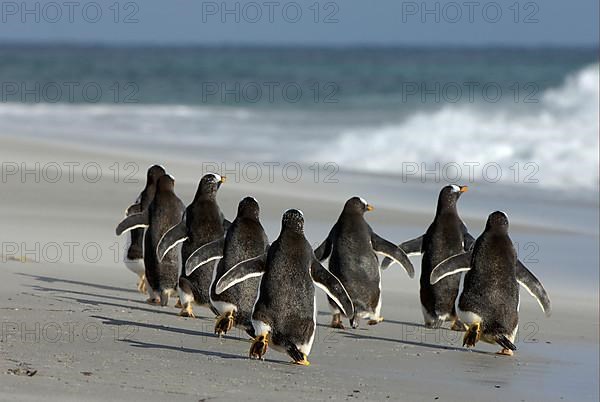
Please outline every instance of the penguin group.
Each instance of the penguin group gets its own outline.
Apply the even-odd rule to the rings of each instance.
[[[501,346],[499,354],[512,355],[516,348],[514,342],[518,327],[519,285],[535,297],[548,317],[551,311],[550,300],[541,282],[518,259],[508,232],[508,216],[500,211],[491,213],[482,234],[475,240],[457,212],[458,199],[469,189],[465,186],[449,185],[440,190],[434,220],[423,235],[396,245],[376,234],[363,215],[375,208],[361,197],[353,197],[346,201],[339,217],[320,246],[313,250],[304,233],[304,215],[299,209],[289,209],[282,214],[280,235],[271,243],[260,221],[260,205],[254,197],[248,196],[239,201],[236,219],[228,221],[217,204],[217,192],[227,178],[210,172],[201,178],[193,201],[186,207],[175,193],[175,180],[162,166],[154,165],[147,170],[146,185],[117,227],[115,234],[128,236],[124,257],[125,266],[139,276],[138,291],[148,294],[147,303],[166,306],[171,296],[177,295],[181,316],[194,317],[194,305],[206,307],[216,315],[215,334],[221,336],[236,327],[245,331],[252,340],[249,358],[263,359],[269,347],[288,355],[294,364],[307,365],[316,330],[316,286],[326,293],[331,312],[331,327],[343,329],[345,319],[353,329],[365,318],[370,326],[382,322],[381,270],[398,263],[412,279],[416,273],[409,257],[421,254],[420,297],[425,327],[438,328],[448,321],[452,330],[464,331],[463,346],[472,347],[480,340]]]

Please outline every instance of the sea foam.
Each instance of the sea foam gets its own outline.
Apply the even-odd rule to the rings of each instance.
[[[487,179],[519,183],[526,179],[530,183],[537,182],[541,187],[566,189],[579,188],[598,190],[599,84],[599,64],[593,64],[569,76],[560,87],[549,89],[539,95],[539,103],[520,112],[513,104],[482,108],[475,105],[447,105],[433,112],[418,111],[399,124],[384,124],[380,126],[346,130],[328,147],[323,147],[316,159],[331,160],[351,169],[394,174],[406,174],[407,166],[416,163],[422,171],[433,169],[438,162],[442,167],[455,164],[466,169],[473,162],[479,163],[481,168],[474,168],[475,180],[486,180],[481,169],[485,163],[500,166],[504,177],[497,179],[495,172],[489,173]],[[520,176],[515,176],[515,169],[521,169]]]
[[[212,160],[234,157],[256,162],[275,161],[294,161],[306,164],[332,162],[339,164],[342,169],[379,174],[396,175],[406,174],[406,164],[421,171],[435,169],[435,164],[460,166],[464,168],[458,181],[465,182],[468,165],[479,164],[472,172],[474,181],[492,179],[506,183],[526,183],[546,188],[598,190],[599,172],[598,156],[599,110],[599,64],[593,64],[567,76],[562,84],[538,94],[539,102],[533,105],[510,102],[482,105],[475,103],[440,105],[437,109],[422,107],[400,119],[392,112],[373,122],[374,110],[341,110],[336,114],[302,110],[255,109],[238,106],[134,104],[34,104],[0,103],[0,135],[53,139],[89,146],[99,144],[135,150],[130,146],[141,141],[146,149],[155,149],[159,154],[171,149],[175,154],[210,149]],[[495,167],[486,173],[482,168],[488,163]],[[455,176],[451,169],[441,175]],[[496,177],[499,166],[502,176]]]

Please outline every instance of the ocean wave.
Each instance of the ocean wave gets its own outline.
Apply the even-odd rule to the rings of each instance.
[[[345,131],[328,147],[318,154],[317,159],[331,160],[349,169],[421,177],[428,171],[435,171],[438,162],[438,174],[454,178],[459,172],[463,181],[467,174],[475,173],[475,180],[498,180],[521,183],[525,179],[542,187],[567,189],[578,188],[598,190],[599,174],[598,154],[599,78],[599,64],[593,64],[569,76],[560,87],[549,89],[542,94],[538,105],[527,108],[525,114],[502,105],[494,108],[479,108],[475,105],[447,106],[433,112],[417,112],[401,123]],[[495,166],[489,173],[482,171],[486,163]],[[480,163],[469,172],[471,162]],[[498,165],[503,177],[497,178]]]
[[[255,161],[336,162],[344,169],[378,174],[407,175],[407,167],[413,177],[422,177],[440,163],[439,176],[447,181],[483,180],[491,179],[508,183],[528,183],[542,187],[568,190],[576,188],[598,190],[598,149],[599,65],[594,63],[567,77],[563,84],[542,92],[538,105],[527,105],[500,103],[483,107],[477,104],[447,105],[436,110],[420,109],[398,121],[397,114],[370,109],[321,113],[317,111],[252,109],[231,106],[87,104],[32,104],[0,103],[0,135],[53,139],[72,142],[84,146],[105,145],[117,147],[141,142],[145,149],[154,149],[161,153],[167,149],[180,154],[209,150],[216,160],[234,157]],[[456,179],[456,164],[461,170],[461,176]],[[494,165],[487,171],[482,170],[486,164]],[[497,178],[498,167],[503,175]]]

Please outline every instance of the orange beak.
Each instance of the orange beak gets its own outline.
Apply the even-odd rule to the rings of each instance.
[[[460,186],[460,192],[463,193],[468,191],[468,186]]]
[[[375,209],[374,208],[372,205],[368,204],[367,203],[366,209],[367,211],[371,211]]]

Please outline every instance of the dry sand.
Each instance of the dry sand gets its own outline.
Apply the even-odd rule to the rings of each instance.
[[[402,269],[395,265],[383,273],[383,323],[373,327],[362,326],[357,330],[332,330],[326,326],[330,320],[324,294],[319,291],[318,332],[308,368],[289,365],[286,356],[270,350],[264,362],[249,360],[247,338],[239,331],[220,340],[212,334],[214,322],[208,310],[197,308],[199,319],[178,318],[173,304],[164,308],[145,305],[143,296],[135,291],[136,278],[120,261],[120,253],[126,239],[114,237],[114,229],[124,210],[140,191],[145,168],[157,159],[177,178],[176,190],[185,203],[191,200],[201,173],[200,165],[169,158],[76,149],[65,145],[0,138],[0,153],[4,174],[24,162],[29,169],[40,163],[39,183],[33,172],[22,179],[20,174],[3,176],[0,185],[0,240],[2,247],[0,282],[0,400],[209,400],[277,400],[294,398],[348,400],[463,401],[467,400],[568,401],[598,400],[598,204],[593,202],[549,196],[549,192],[481,185],[461,199],[460,210],[473,234],[478,234],[489,211],[503,208],[511,218],[511,235],[526,254],[525,243],[534,242],[536,262],[526,264],[542,279],[553,301],[553,316],[546,319],[534,300],[523,291],[517,354],[511,358],[495,356],[496,347],[480,343],[472,352],[461,347],[462,335],[448,330],[423,329],[418,294],[418,279],[410,280]],[[422,233],[430,222],[440,184],[401,183],[396,180],[340,173],[336,184],[315,183],[307,178],[297,183],[229,181],[221,190],[218,198],[225,214],[232,219],[238,202],[244,195],[254,195],[262,205],[262,219],[271,240],[278,235],[281,212],[290,207],[302,208],[307,220],[307,236],[312,243],[320,243],[337,216],[347,196],[361,194],[377,207],[367,218],[378,233],[397,242]],[[83,179],[80,167],[89,162],[98,164],[104,172],[98,182],[90,183]],[[124,163],[132,160],[139,166],[138,183],[124,183]],[[80,162],[70,183],[66,162]],[[62,179],[56,180],[54,161],[61,167]],[[120,163],[119,176],[113,177],[115,161]],[[26,262],[14,261],[26,253]],[[412,261],[419,272],[419,258]]]

